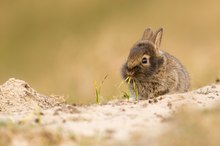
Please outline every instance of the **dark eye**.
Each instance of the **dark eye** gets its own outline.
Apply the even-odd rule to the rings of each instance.
[[[143,57],[142,60],[142,64],[147,64],[148,62],[147,58],[145,57]]]

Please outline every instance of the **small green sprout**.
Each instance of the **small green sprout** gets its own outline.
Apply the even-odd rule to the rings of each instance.
[[[126,98],[129,102],[131,96],[130,91],[122,91],[122,98]],[[120,83],[118,87],[119,88],[126,82],[128,82],[128,87],[130,85],[131,77],[128,77]]]
[[[42,119],[41,121],[42,112],[41,112],[39,107],[37,105],[35,112],[36,116],[35,121],[37,124],[41,124],[41,123]]]
[[[123,95],[122,94],[122,98],[125,98],[129,100],[130,98],[130,92],[122,91]]]
[[[94,83],[95,93],[96,99],[96,103],[99,104],[100,102],[101,92],[101,88],[103,85],[108,76],[107,74],[99,85],[95,79]]]
[[[19,124],[23,125],[28,123],[29,122],[34,120],[35,123],[40,125],[42,120],[41,119],[41,118],[43,114],[41,111],[39,106],[36,106],[34,111],[28,114],[22,119],[19,121]]]

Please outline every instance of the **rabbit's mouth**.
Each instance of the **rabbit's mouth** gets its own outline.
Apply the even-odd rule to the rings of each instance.
[[[127,77],[128,77],[132,78],[134,74],[134,71],[127,71],[129,70],[126,71]]]

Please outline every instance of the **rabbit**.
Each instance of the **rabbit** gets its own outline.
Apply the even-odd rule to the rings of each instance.
[[[190,78],[188,73],[184,66],[180,62],[178,59],[166,52],[161,50],[160,47],[161,42],[163,33],[163,28],[160,28],[154,33],[151,28],[147,28],[144,32],[141,40],[139,41],[131,48],[130,53],[125,63],[122,67],[121,72],[122,78],[128,82],[127,78],[130,78],[129,82],[129,86],[130,92],[134,95],[137,89],[138,95],[138,99],[150,99],[166,94],[179,93],[188,91],[190,87]]]

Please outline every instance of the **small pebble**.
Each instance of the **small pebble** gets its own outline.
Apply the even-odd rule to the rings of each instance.
[[[161,96],[160,95],[159,100],[162,100],[164,98]]]
[[[36,118],[35,121],[35,123],[40,123],[40,119],[38,118]]]
[[[154,103],[157,103],[159,101],[156,99],[157,98],[153,99]]]
[[[124,111],[122,112],[127,111],[125,109],[121,109],[121,111]]]

